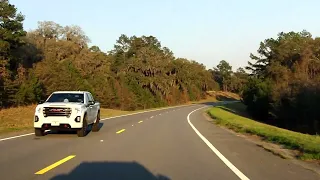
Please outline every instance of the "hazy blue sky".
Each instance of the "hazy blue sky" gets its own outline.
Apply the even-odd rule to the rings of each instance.
[[[216,66],[221,59],[225,59],[235,68],[247,65],[250,52],[256,53],[260,42],[269,37],[274,37],[281,31],[301,31],[305,29],[315,36],[320,36],[319,10],[320,4],[319,0],[206,0],[102,0],[10,0],[26,17],[24,24],[25,30],[36,29],[38,21],[50,20],[63,25],[80,25],[94,44],[98,45],[104,52],[112,49],[116,40],[121,34],[132,35],[153,35],[161,41],[162,45],[170,48],[177,57],[184,57],[195,60],[204,64],[209,68]]]

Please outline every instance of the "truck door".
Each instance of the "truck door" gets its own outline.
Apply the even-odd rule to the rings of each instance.
[[[93,121],[95,121],[97,117],[98,109],[98,107],[96,103],[95,103],[92,108],[92,113]],[[91,101],[95,102],[95,101],[91,93],[88,93],[89,97]]]
[[[91,99],[90,98],[89,94],[87,93],[85,93],[87,101],[86,103],[88,104],[87,111],[87,119],[89,124],[90,122],[90,124],[94,121],[93,114],[93,105],[90,104]]]

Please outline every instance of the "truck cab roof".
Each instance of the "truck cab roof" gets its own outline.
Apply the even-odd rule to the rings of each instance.
[[[56,91],[52,93],[65,93],[76,94],[80,94],[78,93],[82,94],[87,93],[91,93],[87,91]]]

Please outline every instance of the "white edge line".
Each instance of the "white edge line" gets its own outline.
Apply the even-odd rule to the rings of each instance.
[[[36,133],[27,133],[29,134],[25,134],[14,136],[1,139],[0,138],[0,142],[3,141],[4,141],[17,138],[27,136],[33,135]],[[45,132],[50,132],[50,130],[45,130]]]
[[[200,138],[204,141],[207,145],[220,159],[221,160],[242,180],[251,180],[247,177],[239,170],[226,158],[204,137],[195,127],[190,121],[190,115],[194,112],[196,111],[204,108],[208,106],[206,106],[194,110],[188,114],[187,119],[189,124]]]
[[[143,113],[157,111],[165,109],[170,109],[180,107],[188,106],[199,105],[197,104],[192,104],[188,105],[184,105],[178,106],[167,107],[158,109],[143,111],[135,113],[128,114],[124,115],[116,116],[111,117],[102,119],[99,121],[103,121],[105,120],[117,118],[122,117],[134,115]],[[25,134],[9,137],[1,139],[0,138],[0,142],[2,141],[11,140],[9,139],[14,139],[27,136],[33,135],[36,133],[28,133],[26,134]]]
[[[112,119],[116,118],[121,117],[129,116],[143,113],[157,111],[166,109],[170,109],[180,107],[189,106],[200,105],[198,104],[189,104],[191,105],[187,105],[177,106],[169,107],[158,109],[143,111],[135,113],[128,114],[116,116],[111,117],[102,119],[99,121],[109,120],[107,119]]]
[[[25,134],[11,137],[0,139],[0,142],[3,141],[17,138],[27,136],[35,134],[33,133],[27,133],[29,134]]]

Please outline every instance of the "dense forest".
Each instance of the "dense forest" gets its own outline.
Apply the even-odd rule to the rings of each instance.
[[[320,129],[318,102],[320,98],[320,38],[315,38],[307,31],[297,32],[279,33],[276,39],[270,38],[262,41],[256,55],[251,54],[248,66],[232,72],[232,67],[227,61],[223,60],[214,68],[207,70],[205,66],[193,60],[175,57],[173,52],[167,47],[163,46],[157,38],[153,36],[129,37],[123,34],[115,42],[114,48],[107,52],[102,52],[98,46],[89,46],[90,40],[79,26],[63,26],[51,21],[38,22],[38,28],[28,32],[23,29],[24,16],[7,0],[0,0],[0,102],[1,108],[32,104],[46,97],[55,90],[86,90],[92,92],[104,107],[131,110],[179,104],[189,101],[205,98],[207,90],[219,90],[235,92],[241,95],[249,113],[257,120],[281,127],[307,133],[319,133]]]

